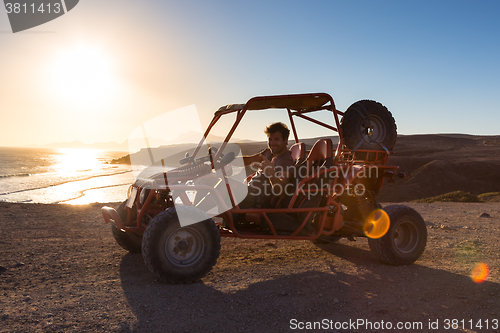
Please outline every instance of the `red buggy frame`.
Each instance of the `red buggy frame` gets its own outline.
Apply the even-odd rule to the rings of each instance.
[[[108,207],[102,207],[104,221],[113,223],[113,232],[118,243],[129,251],[147,253],[141,241],[143,234],[147,233],[151,223],[164,211],[172,210],[175,205],[172,193],[176,193],[183,206],[196,210],[187,191],[207,191],[222,208],[223,213],[213,217],[206,216],[207,220],[216,223],[219,237],[235,237],[246,238],[311,240],[341,237],[366,237],[371,222],[367,220],[369,215],[380,207],[374,200],[385,180],[405,176],[398,172],[398,166],[386,165],[392,147],[386,148],[381,140],[364,150],[361,142],[354,147],[347,147],[340,116],[347,118],[346,112],[354,115],[353,106],[345,112],[337,110],[331,95],[324,93],[253,97],[245,104],[228,105],[220,108],[215,114],[193,154],[180,162],[184,164],[173,170],[157,174],[147,179],[139,179],[132,185],[129,198],[118,210]],[[228,163],[222,155],[233,134],[247,112],[266,109],[286,109],[295,143],[291,148],[292,155],[299,160],[304,174],[296,181],[293,195],[273,201],[273,207],[242,209],[235,199],[223,165]],[[396,226],[392,225],[388,235],[370,240],[370,246],[380,260],[394,264],[406,264],[417,260],[425,248],[426,230],[419,214],[406,206],[390,208],[386,210],[389,219],[395,219],[404,212],[405,219]],[[308,152],[304,144],[300,142],[295,123],[296,116],[338,133],[338,146],[334,149],[330,138],[319,139]],[[213,127],[226,114],[236,114],[236,120],[216,153],[209,150],[209,155],[197,158],[201,148]],[[214,172],[220,170],[232,207],[228,207],[218,190],[207,185],[198,184],[192,185],[193,178],[200,177]],[[374,127],[380,126],[382,116],[372,116],[365,103],[361,106],[366,115],[360,124],[361,138],[373,135]],[[287,218],[294,227],[285,231],[277,229],[273,220],[276,216]],[[319,111],[331,112],[333,123],[329,125],[310,116]],[[257,228],[240,229],[234,219],[235,214],[244,214],[245,220]],[[147,266],[167,281],[183,282],[188,274],[178,281],[170,278],[171,272],[158,273],[158,268]],[[186,231],[185,240],[202,237]],[[179,252],[188,245],[173,242]],[[362,195],[355,192],[358,185],[366,189]],[[385,255],[387,246],[394,254],[389,256]],[[176,257],[167,264],[183,261]],[[159,266],[169,266],[159,260]],[[322,181],[322,186],[317,186],[318,179]],[[191,274],[197,278],[204,274]],[[170,260],[167,252],[164,260]]]

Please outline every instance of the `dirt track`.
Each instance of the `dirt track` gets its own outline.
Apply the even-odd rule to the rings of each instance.
[[[347,322],[365,318],[374,324],[392,322],[393,330],[383,329],[331,329],[313,330],[332,332],[404,332],[395,328],[397,322],[422,323],[423,330],[405,330],[409,332],[429,332],[429,321],[438,322],[439,328],[431,332],[500,332],[500,328],[492,329],[493,320],[500,320],[500,281],[498,247],[500,232],[500,203],[461,204],[451,203],[427,204],[408,204],[420,212],[429,224],[429,243],[421,259],[412,265],[397,267],[380,264],[369,251],[366,240],[360,238],[356,243],[343,240],[336,244],[318,246],[306,241],[256,241],[224,238],[218,264],[202,282],[190,285],[166,285],[155,281],[143,264],[141,255],[128,254],[115,243],[108,225],[104,224],[100,215],[100,205],[81,206],[18,204],[0,203],[0,332],[110,332],[258,332],[291,331],[291,319],[302,322],[327,320]],[[487,282],[474,284],[468,275],[477,262],[487,263],[491,269]],[[463,319],[466,326],[482,320],[483,329],[446,330],[446,319]],[[481,213],[488,213],[491,218],[480,218]],[[484,327],[488,319],[489,330]]]

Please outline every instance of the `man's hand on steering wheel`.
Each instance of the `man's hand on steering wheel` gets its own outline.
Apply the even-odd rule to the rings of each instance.
[[[263,159],[261,163],[260,162],[260,167],[263,171],[263,172],[268,178],[273,177],[275,173],[274,168],[274,167],[271,161],[268,160],[265,156],[261,154],[261,155]]]

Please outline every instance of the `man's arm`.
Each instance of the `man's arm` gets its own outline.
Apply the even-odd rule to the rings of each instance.
[[[256,154],[247,156],[243,156],[244,165],[247,166],[252,164],[253,163],[261,163],[263,160],[263,154],[265,154],[269,149],[270,148],[266,148],[266,149]]]
[[[289,176],[287,171],[282,169],[278,170],[272,165],[271,161],[268,160],[265,156],[261,155],[262,156],[262,160],[261,167],[264,173],[269,179],[270,182],[273,187],[276,186],[284,186],[288,184],[289,180]]]
[[[247,156],[243,156],[243,161],[245,166],[250,165],[253,163],[258,163],[262,162],[262,156],[260,153],[256,153],[258,154]]]

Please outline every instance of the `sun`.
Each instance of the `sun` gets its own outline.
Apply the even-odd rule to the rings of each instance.
[[[60,51],[55,57],[49,68],[50,85],[57,97],[72,103],[80,103],[99,102],[106,98],[111,92],[115,84],[113,74],[113,67],[111,61],[104,51],[96,47],[81,44],[71,48]]]

